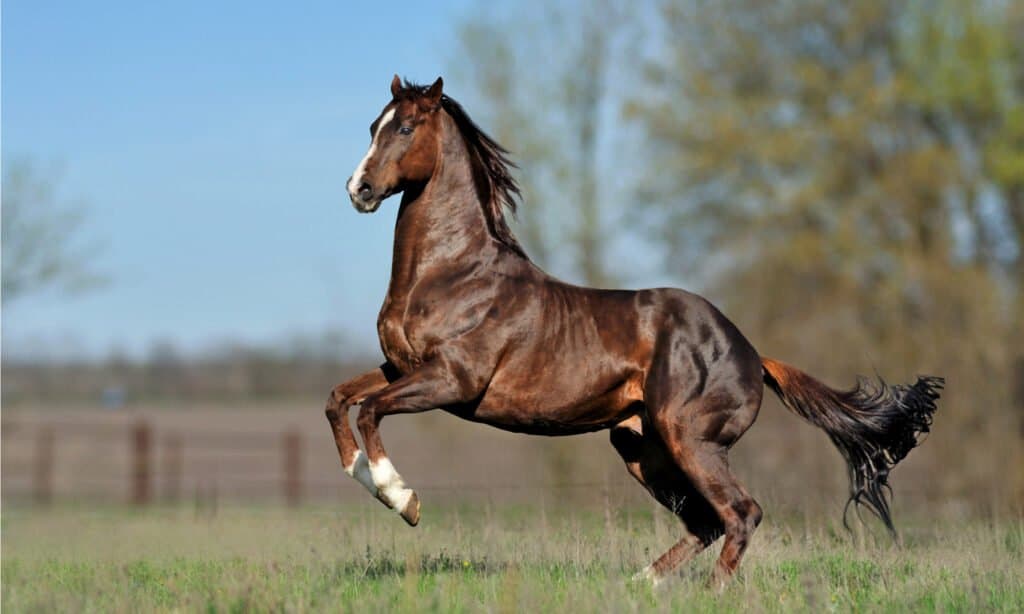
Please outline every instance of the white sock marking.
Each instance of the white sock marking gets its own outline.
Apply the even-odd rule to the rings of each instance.
[[[649,565],[633,575],[632,580],[635,582],[651,582],[652,587],[656,587],[662,583],[665,580],[656,573],[652,565]]]
[[[373,480],[367,457],[363,454],[361,450],[357,450],[352,464],[344,468],[345,472],[354,478],[375,496],[378,494],[378,490]]]
[[[379,462],[370,464],[370,471],[374,483],[379,490],[383,499],[394,509],[400,513],[405,510],[414,492],[405,486],[404,482],[387,457],[383,457]]]

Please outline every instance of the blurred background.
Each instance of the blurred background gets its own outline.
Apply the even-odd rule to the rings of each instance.
[[[277,8],[249,3],[56,3],[5,1],[2,24],[2,504],[187,504],[209,509],[224,501],[296,504],[369,500],[342,472],[322,409],[332,386],[381,362],[374,321],[388,283],[395,201],[368,217],[351,209],[343,184],[368,147],[368,126],[387,102],[393,73],[424,83],[444,75],[445,90],[514,155],[524,196],[515,230],[534,260],[568,282],[607,287],[679,286],[701,293],[723,309],[762,353],[802,367],[839,388],[875,372],[895,384],[925,372],[948,378],[931,437],[893,473],[896,516],[962,517],[1021,512],[1024,491],[1024,4],[1010,0],[707,2],[525,2],[503,7],[470,0],[374,7],[324,2]],[[602,433],[561,440],[512,435],[436,413],[385,420],[383,436],[397,467],[428,505],[454,500],[647,504]],[[800,422],[771,398],[733,455],[735,469],[759,499],[795,512],[839,514],[847,479],[841,459],[821,432]]]

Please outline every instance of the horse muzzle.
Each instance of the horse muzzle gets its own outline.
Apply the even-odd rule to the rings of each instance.
[[[350,194],[350,198],[353,205],[356,210],[361,213],[373,213],[378,209],[383,199],[377,197],[373,197],[366,199],[360,196]]]
[[[362,213],[371,213],[377,210],[385,195],[376,193],[372,185],[364,181],[360,183],[357,187],[352,185],[351,177],[346,187],[351,201],[356,210]]]

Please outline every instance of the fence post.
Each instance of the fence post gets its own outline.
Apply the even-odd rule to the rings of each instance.
[[[36,503],[42,505],[48,504],[52,501],[53,487],[54,447],[54,428],[50,425],[40,426],[37,432],[33,473],[33,495]]]
[[[132,471],[131,502],[136,505],[145,505],[149,503],[151,498],[151,464],[150,460],[151,448],[151,427],[145,420],[139,420],[132,429]]]
[[[302,435],[293,427],[283,434],[283,459],[284,479],[283,486],[285,499],[289,506],[299,506],[302,495],[301,470]]]
[[[183,448],[181,436],[175,432],[164,437],[163,464],[163,490],[162,497],[164,501],[177,504],[181,495],[181,482],[183,466]]]

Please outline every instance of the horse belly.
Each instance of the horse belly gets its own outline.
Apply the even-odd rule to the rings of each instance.
[[[495,378],[469,419],[512,431],[546,435],[568,435],[590,432],[610,427],[638,411],[638,404],[643,400],[638,378],[610,378],[606,381],[569,381],[565,378],[537,378],[531,375],[513,380]]]

